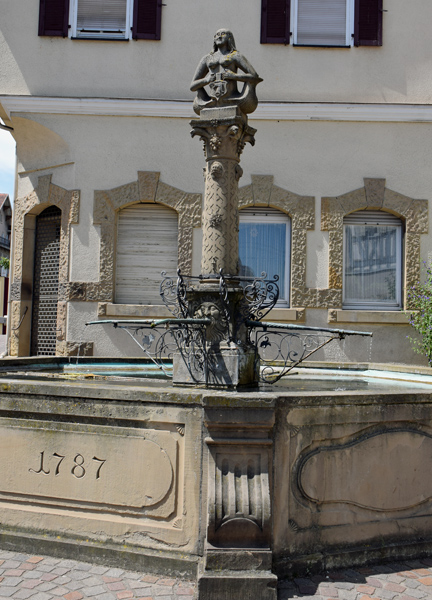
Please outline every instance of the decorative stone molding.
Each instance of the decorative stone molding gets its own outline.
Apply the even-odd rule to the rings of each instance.
[[[376,179],[364,178],[364,187],[337,197],[323,197],[321,203],[321,230],[329,230],[329,290],[318,290],[317,307],[325,307],[340,308],[342,304],[343,233],[343,220],[345,216],[353,212],[367,209],[387,211],[401,218],[405,224],[404,289],[404,305],[407,309],[406,291],[420,279],[420,235],[428,233],[428,201],[411,198],[385,188],[385,179]],[[335,317],[331,312],[328,316],[332,322]]]
[[[70,225],[78,223],[80,194],[78,190],[66,190],[51,183],[52,174],[39,177],[38,185],[30,195],[16,199],[14,209],[14,246],[12,283],[11,288],[12,311],[11,320],[11,336],[10,351],[12,356],[29,354],[32,291],[33,279],[33,249],[30,242],[26,237],[26,223],[29,224],[32,217],[36,218],[41,212],[50,206],[57,206],[61,211],[60,259],[59,266],[59,298],[57,316],[57,349],[60,353],[60,346],[64,344],[66,332],[66,290],[70,284],[68,280],[70,253]],[[34,229],[34,225],[29,228]]]
[[[31,95],[16,96],[8,95],[0,98],[5,113],[9,118],[13,113],[67,114],[136,117],[153,117],[190,119],[192,111],[192,103],[188,100],[140,100],[128,98],[98,98],[30,96]],[[432,106],[428,104],[349,103],[268,102],[261,100],[251,120],[290,121],[312,121],[399,122],[432,123]]]
[[[234,416],[232,412],[207,408],[205,415],[205,423],[209,435],[206,439],[208,450],[209,469],[208,474],[208,509],[207,540],[213,547],[251,548],[258,547],[263,548],[271,546],[271,504],[270,461],[272,444],[271,433],[274,422],[274,413],[270,410],[240,410]]]
[[[83,282],[71,282],[68,292],[68,299],[76,301],[95,301],[103,303],[110,303],[114,301],[114,281],[116,248],[115,243],[116,237],[115,233],[117,214],[122,208],[135,203],[154,203],[163,205],[173,209],[178,213],[178,246],[179,250],[178,265],[184,274],[191,274],[192,266],[192,246],[193,228],[201,226],[201,194],[193,194],[185,192],[159,181],[160,172],[138,172],[138,180],[110,190],[95,190],[94,198],[93,223],[101,227],[100,256],[100,281],[95,283]]]
[[[239,209],[250,207],[272,207],[288,214],[292,218],[291,289],[291,306],[315,306],[313,297],[317,291],[313,290],[312,297],[306,286],[306,231],[313,229],[315,224],[315,201],[313,196],[301,196],[273,185],[273,175],[252,175],[252,184],[239,189]]]

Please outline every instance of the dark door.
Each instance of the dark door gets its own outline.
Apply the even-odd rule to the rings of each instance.
[[[43,211],[37,218],[36,223],[34,279],[33,292],[31,355],[55,355],[56,344],[57,313],[59,278],[60,237],[61,223],[61,210],[53,206]]]

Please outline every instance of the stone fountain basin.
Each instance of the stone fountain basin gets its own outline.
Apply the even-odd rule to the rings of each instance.
[[[270,552],[274,572],[281,577],[309,570],[359,564],[369,560],[427,555],[432,550],[432,486],[429,474],[432,464],[432,370],[423,368],[412,370],[392,365],[310,363],[272,386],[263,386],[258,390],[233,392],[173,387],[166,381],[154,377],[154,369],[140,360],[54,358],[34,359],[6,359],[0,362],[0,534],[7,545],[76,556],[78,543],[81,557],[167,573],[195,575],[207,542],[216,551],[231,557],[232,548],[245,547],[256,553]]]

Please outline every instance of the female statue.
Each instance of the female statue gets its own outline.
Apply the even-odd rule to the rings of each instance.
[[[213,51],[203,57],[198,66],[191,85],[191,91],[197,91],[197,95],[194,101],[194,110],[198,115],[203,108],[229,106],[238,106],[243,113],[251,113],[256,109],[258,102],[255,91],[255,87],[262,80],[247,59],[236,50],[233,34],[228,29],[219,29],[214,36]],[[237,87],[237,81],[245,83],[240,93]],[[205,91],[205,86],[209,87],[209,92]]]

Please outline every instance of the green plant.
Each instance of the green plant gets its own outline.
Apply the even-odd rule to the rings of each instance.
[[[425,264],[426,277],[424,283],[419,282],[410,288],[407,295],[407,303],[410,310],[406,313],[409,317],[409,324],[421,335],[420,339],[407,336],[411,342],[414,351],[427,357],[430,366],[432,366],[432,266]]]
[[[7,271],[10,267],[10,259],[6,257],[0,257],[0,268],[7,269]]]

